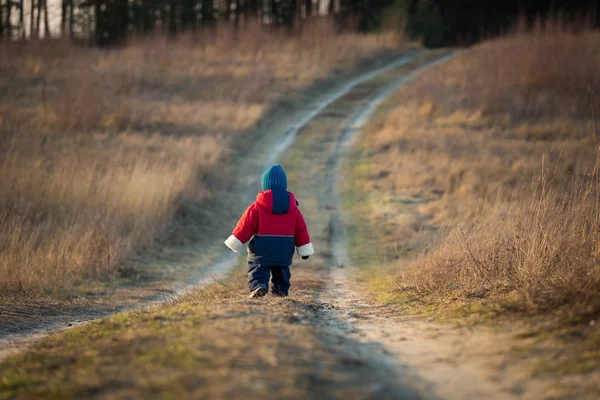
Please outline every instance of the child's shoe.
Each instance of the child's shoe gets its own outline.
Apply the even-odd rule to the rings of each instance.
[[[253,290],[249,296],[249,298],[258,298],[263,297],[267,294],[267,290],[263,287],[259,287],[254,290]]]
[[[277,297],[287,297],[288,295],[282,291],[277,287],[273,286],[271,289],[272,294]]]

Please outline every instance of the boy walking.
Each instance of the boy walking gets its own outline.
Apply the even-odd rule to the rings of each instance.
[[[232,234],[224,243],[235,252],[239,252],[244,244],[248,243],[248,271],[250,298],[262,297],[267,294],[269,277],[271,277],[271,288],[274,295],[284,297],[289,293],[291,275],[290,270],[294,249],[304,260],[314,253],[308,230],[293,193],[287,191],[287,177],[281,165],[273,165],[264,173],[262,181],[262,190],[258,195],[256,201],[248,207],[237,224]]]

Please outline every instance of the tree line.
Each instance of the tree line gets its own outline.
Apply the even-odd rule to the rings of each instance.
[[[600,27],[600,9],[598,0],[496,0],[492,1],[470,0],[411,0],[408,5],[409,24],[408,30],[424,38],[425,42],[433,46],[448,44],[470,44],[487,37],[494,36],[505,32],[521,18],[530,25],[534,25],[537,20],[561,20],[572,25],[580,24],[586,27]]]
[[[499,33],[507,29],[521,14],[530,19],[560,15],[570,18],[581,18],[585,16],[594,27],[600,24],[596,0],[499,0],[492,2],[476,0],[0,0],[0,37],[9,40],[56,36],[86,39],[97,45],[105,45],[122,42],[128,35],[160,32],[170,35],[185,31],[214,26],[217,22],[225,22],[237,27],[250,18],[268,26],[291,27],[301,24],[303,20],[324,14],[333,15],[340,29],[349,27],[348,21],[353,20],[352,29],[367,31],[379,29],[388,16],[395,15],[403,18],[407,32],[416,37],[423,37],[429,46],[474,42],[485,36]],[[56,1],[60,8],[59,32],[51,32],[48,8],[48,1]]]

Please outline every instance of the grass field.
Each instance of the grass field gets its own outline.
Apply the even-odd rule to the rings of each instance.
[[[354,216],[350,230],[355,263],[370,267],[364,277],[381,300],[394,302],[406,310],[430,313],[463,324],[517,316],[533,323],[523,335],[545,344],[548,337],[562,343],[544,368],[576,372],[593,370],[599,366],[600,266],[600,203],[598,140],[595,117],[600,115],[600,100],[594,92],[600,88],[600,52],[600,32],[575,33],[550,25],[535,32],[522,32],[481,44],[459,54],[446,64],[428,72],[393,96],[379,111],[351,155],[347,172],[353,176],[346,186],[346,203]]]
[[[516,68],[517,60],[500,64],[510,53],[520,60],[525,51],[553,56],[577,43],[597,40],[593,32],[577,37],[563,31],[494,40],[459,54],[447,64],[424,73],[398,93],[379,110],[348,158],[343,200],[351,213],[348,250],[354,265],[362,267],[358,283],[347,279],[360,296],[343,299],[335,273],[351,274],[352,269],[331,265],[338,208],[331,196],[335,155],[355,112],[376,93],[436,54],[425,53],[415,61],[355,88],[306,127],[282,159],[286,160],[292,190],[299,196],[318,254],[294,266],[293,297],[248,300],[241,268],[226,279],[156,308],[119,314],[47,337],[1,362],[0,398],[53,396],[58,398],[103,397],[120,398],[174,396],[246,398],[255,397],[307,398],[316,394],[333,398],[364,398],[366,383],[374,383],[372,398],[386,397],[380,388],[386,379],[371,380],[384,364],[369,364],[363,355],[383,352],[387,364],[391,341],[401,348],[410,346],[407,336],[416,336],[416,341],[443,342],[443,337],[454,336],[445,355],[430,350],[424,369],[436,369],[440,362],[451,366],[448,379],[466,387],[474,378],[454,375],[468,357],[459,358],[459,353],[480,357],[483,380],[500,381],[492,395],[543,398],[522,383],[530,380],[528,364],[541,360],[534,372],[553,384],[555,398],[593,396],[597,391],[598,340],[593,293],[570,289],[569,270],[579,271],[574,261],[587,262],[587,271],[594,272],[591,261],[568,247],[582,245],[575,239],[593,230],[586,225],[594,203],[596,153],[594,136],[590,135],[591,110],[566,93],[560,106],[572,104],[571,112],[523,113],[518,119],[512,116],[517,108],[497,109],[496,97],[488,97],[486,79],[497,75],[493,69]],[[562,222],[561,230],[583,234],[567,236],[561,244],[571,259],[554,275],[563,277],[564,287],[556,286],[555,308],[542,307],[545,292],[531,289],[544,284],[543,275],[519,276],[526,266],[496,253],[496,240],[525,238],[517,250],[539,247],[530,235],[543,234],[545,251],[553,250],[553,221]],[[486,341],[480,342],[446,324],[428,330],[411,332],[410,323],[425,322],[419,318],[397,318],[414,311],[465,325],[493,321],[496,328],[515,333],[520,340],[498,339],[493,329],[485,329]],[[556,94],[556,90],[516,86],[509,90],[497,84],[506,102],[533,93],[543,99]],[[390,341],[369,338],[368,331],[349,324],[346,331],[337,330],[350,319],[362,319],[369,328],[385,326],[380,333]],[[550,133],[567,123],[562,135],[547,141],[526,133],[547,122]],[[390,374],[390,382],[411,377],[405,358],[397,358],[402,372]],[[358,305],[372,292],[387,305],[370,304],[372,315]],[[348,340],[347,346],[365,354],[348,358],[337,346]],[[546,272],[548,259],[539,256],[536,268]],[[516,377],[506,364],[523,369]],[[526,74],[513,70],[520,82]],[[492,349],[480,349],[497,340]],[[492,274],[494,266],[505,275]]]
[[[290,189],[297,195],[317,253],[306,260],[295,257],[292,268],[292,290],[290,298],[279,298],[271,294],[259,299],[248,299],[245,257],[240,257],[240,267],[211,285],[198,287],[172,301],[156,306],[118,314],[47,336],[6,359],[0,350],[0,399],[41,397],[75,399],[88,397],[121,398],[171,398],[175,395],[186,398],[280,398],[284,399],[315,398],[345,399],[350,398],[389,398],[388,384],[400,385],[406,377],[379,373],[387,367],[372,360],[369,356],[379,354],[379,345],[362,342],[343,329],[352,329],[343,306],[330,302],[334,294],[329,294],[331,251],[330,207],[324,207],[324,199],[332,181],[327,169],[343,135],[342,125],[373,96],[391,83],[439,55],[425,52],[406,64],[375,79],[356,86],[303,127],[302,132],[280,158],[285,165]],[[338,329],[329,327],[334,320]]]
[[[399,37],[389,34],[361,35],[335,32],[330,20],[323,19],[296,36],[282,35],[250,25],[239,36],[227,27],[171,40],[159,37],[133,41],[122,49],[104,50],[80,48],[58,40],[0,45],[0,250],[1,296],[60,295],[82,280],[112,279],[127,273],[127,259],[155,245],[157,240],[180,246],[206,236],[208,228],[201,214],[189,215],[213,194],[210,182],[223,178],[222,165],[232,159],[234,144],[286,96],[311,85],[337,70],[353,68],[363,61],[398,47]]]

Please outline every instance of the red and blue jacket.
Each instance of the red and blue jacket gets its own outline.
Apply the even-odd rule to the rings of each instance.
[[[235,252],[240,251],[244,244],[248,243],[248,261],[257,262],[266,266],[291,266],[295,248],[299,256],[308,256],[314,253],[306,223],[293,193],[283,190],[267,190],[259,193],[255,202],[248,207],[237,224],[232,234],[224,243]]]

